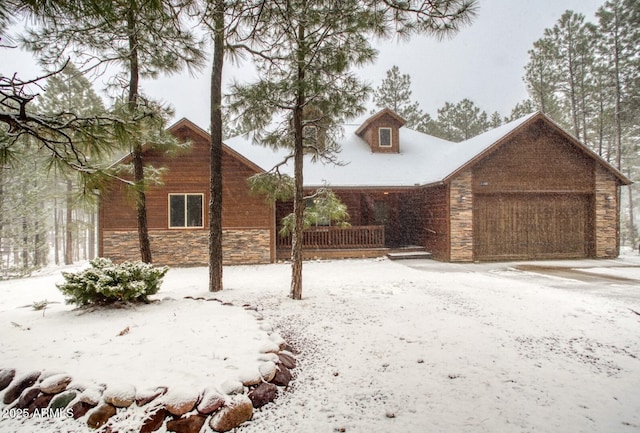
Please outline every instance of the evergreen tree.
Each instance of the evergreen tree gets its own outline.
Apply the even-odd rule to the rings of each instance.
[[[525,74],[524,79],[532,102],[538,110],[553,118],[558,119],[561,113],[560,104],[557,97],[558,87],[558,72],[553,60],[556,56],[555,48],[551,41],[547,38],[543,38],[533,43],[533,47],[529,52],[529,61],[525,67]]]
[[[637,49],[640,44],[640,3],[632,0],[608,0],[596,11],[597,25],[586,22],[584,16],[567,10],[553,27],[545,30],[542,38],[534,43],[534,48],[530,52],[530,61],[525,70],[525,78],[531,97],[536,104],[552,118],[613,165],[632,178],[636,172],[638,164],[638,129],[636,120],[640,113],[638,91],[640,60],[637,55]],[[631,186],[626,195],[629,201],[627,223],[623,225],[630,241],[636,243],[633,193],[636,187]]]
[[[67,63],[64,69],[59,73],[49,78],[46,83],[45,91],[37,102],[39,111],[52,116],[57,116],[65,112],[87,117],[100,115],[106,112],[103,102],[93,89],[89,80],[71,63]],[[62,182],[65,191],[62,193],[66,209],[65,215],[64,264],[73,264],[74,239],[80,238],[80,226],[79,221],[73,222],[73,215],[76,214],[77,218],[81,218],[82,208],[78,206],[75,197],[89,197],[83,193],[84,186],[74,178],[74,173],[63,165],[55,167],[50,173],[55,181],[51,183],[54,190],[49,193],[54,201],[54,215],[58,215],[58,183]],[[107,162],[107,158],[112,155],[112,148],[103,149],[95,147],[81,150],[97,163],[98,161]],[[60,233],[60,226],[56,217],[54,219],[54,249],[57,262]],[[90,206],[89,211],[95,221],[95,206]],[[88,238],[93,239],[94,227],[89,227],[90,234]]]
[[[208,242],[209,252],[208,262],[209,266],[209,290],[215,292],[223,289],[222,212],[223,189],[222,168],[222,141],[224,137],[234,133],[229,124],[229,116],[227,112],[223,112],[222,97],[222,74],[224,65],[225,51],[234,53],[234,50],[245,50],[249,48],[241,42],[237,44],[232,44],[237,35],[237,29],[241,21],[251,21],[255,15],[260,15],[262,1],[214,0],[205,3],[202,20],[210,32],[213,40],[213,57],[211,73],[210,104],[211,137],[210,142],[210,198],[208,210],[209,222],[209,238]]]
[[[620,171],[626,165],[626,174],[631,178],[640,171],[638,150],[640,141],[638,132],[637,119],[640,114],[639,95],[640,60],[637,55],[640,44],[640,6],[637,2],[626,0],[609,0],[597,10],[599,39],[598,52],[600,59],[601,82],[604,95],[602,105],[606,106],[605,98],[609,97],[608,103],[613,135],[612,146],[615,151],[615,164]],[[627,238],[633,246],[637,243],[637,231],[634,219],[634,190],[632,185],[627,189],[628,213],[626,227]]]
[[[533,101],[531,99],[527,99],[516,104],[516,106],[512,110],[509,116],[504,118],[504,122],[507,123],[518,119],[526,115],[533,113],[537,111]]]
[[[373,93],[373,101],[376,107],[380,109],[389,108],[405,120],[408,128],[419,130],[424,127],[429,118],[420,108],[418,102],[411,102],[411,79],[409,74],[401,74],[398,66],[394,65],[391,69],[386,72],[386,76],[383,80],[380,85]],[[371,110],[374,113],[378,110]]]
[[[255,136],[260,143],[290,149],[294,165],[294,217],[292,241],[292,263],[291,298],[302,299],[302,238],[305,206],[303,184],[303,157],[306,151],[317,158],[327,157],[331,160],[335,160],[337,126],[342,120],[362,113],[369,89],[349,70],[354,66],[372,62],[376,52],[370,45],[369,35],[387,35],[393,28],[407,35],[416,30],[437,35],[456,30],[457,26],[467,22],[473,13],[474,1],[453,0],[416,6],[412,3],[345,0],[340,2],[316,0],[273,0],[264,3],[256,21],[246,23],[251,32],[248,39],[261,76],[256,83],[246,86],[235,85],[232,97],[234,110],[242,114],[244,124],[257,128]],[[304,134],[311,127],[316,127],[317,134]],[[321,145],[317,141],[321,136],[323,141]]]
[[[27,274],[33,270],[47,264],[47,234],[49,227],[47,216],[48,212],[43,199],[46,195],[49,184],[43,169],[46,161],[41,154],[35,153],[30,159],[22,158],[14,161],[11,167],[5,166],[0,169],[0,250],[2,254],[2,264],[4,276],[18,276]],[[26,139],[22,139],[16,146],[21,147],[20,152],[28,153],[32,152],[29,148],[35,145]]]
[[[141,2],[134,0],[125,0],[118,2],[95,2],[88,0],[75,2],[63,2],[61,6],[40,16],[39,26],[28,32],[24,39],[26,47],[38,53],[42,62],[49,65],[59,63],[63,56],[71,54],[84,70],[101,68],[113,63],[121,68],[111,82],[112,87],[121,90],[126,103],[120,105],[118,115],[128,119],[153,117],[157,120],[137,128],[121,128],[116,136],[131,149],[133,173],[137,196],[136,207],[141,260],[150,263],[152,259],[147,223],[144,165],[142,157],[142,145],[149,144],[169,144],[174,139],[164,132],[165,118],[157,109],[157,105],[152,104],[142,96],[139,83],[142,77],[154,77],[161,73],[171,73],[181,71],[184,67],[199,68],[203,64],[203,53],[200,40],[184,25],[184,8],[189,7],[188,3],[177,4],[168,0]],[[160,128],[149,132],[149,127]]]
[[[493,129],[498,127],[502,125],[503,121],[501,116],[499,112],[496,111],[491,114],[489,121],[489,129]]]
[[[438,115],[436,120],[430,123],[428,131],[429,134],[451,141],[456,142],[464,141],[482,133],[492,128],[486,112],[477,107],[473,101],[466,98],[455,104],[446,102],[444,106],[437,111]]]
[[[590,69],[593,64],[591,40],[591,25],[586,23],[584,15],[566,11],[552,28],[545,30],[543,39],[544,43],[549,45],[552,55],[549,60],[554,74],[556,90],[563,95],[561,102],[562,112],[568,114],[568,119],[563,119],[564,123],[573,133],[578,140],[588,143],[588,138],[586,129],[588,104],[586,100],[590,78]]]

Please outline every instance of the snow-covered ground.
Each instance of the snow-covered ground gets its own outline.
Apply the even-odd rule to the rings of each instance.
[[[578,268],[597,277],[595,281],[517,269],[517,264],[449,264],[429,261],[349,260],[305,263],[303,301],[288,299],[290,268],[287,264],[225,267],[223,293],[208,294],[206,268],[171,269],[157,297],[163,301],[133,309],[76,311],[65,304],[54,283],[61,280],[58,273],[0,283],[0,367],[14,367],[22,371],[45,369],[67,372],[79,381],[128,382],[138,387],[173,384],[201,387],[253,368],[260,347],[270,341],[263,323],[268,322],[299,351],[295,381],[277,400],[254,413],[253,420],[237,430],[244,432],[560,432],[640,432],[640,256],[633,252],[618,260],[545,262],[544,266]],[[20,424],[13,420],[0,420],[0,431],[59,431],[44,424]],[[30,304],[45,299],[55,302],[44,311],[34,311]],[[266,320],[257,322],[254,313],[241,307],[246,303],[256,306]],[[188,299],[184,296],[216,298],[236,306]],[[628,280],[606,279],[607,275]]]

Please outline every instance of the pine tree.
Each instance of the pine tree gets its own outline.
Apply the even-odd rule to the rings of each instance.
[[[429,119],[420,108],[418,102],[411,102],[411,79],[409,74],[401,74],[398,66],[394,65],[391,69],[386,72],[386,76],[383,80],[380,85],[373,93],[373,101],[376,107],[380,109],[389,108],[405,120],[408,128],[420,130]],[[372,113],[377,111],[373,109]]]
[[[157,104],[153,104],[141,95],[140,79],[144,77],[152,78],[161,73],[174,73],[186,68],[200,68],[203,63],[202,43],[184,24],[184,8],[190,7],[188,3],[179,4],[166,0],[147,2],[128,0],[121,2],[97,2],[87,0],[75,2],[62,2],[61,6],[39,16],[41,25],[28,32],[24,39],[26,47],[37,53],[45,64],[57,64],[66,55],[71,54],[83,70],[102,68],[113,63],[121,68],[111,82],[112,88],[120,90],[125,103],[120,105],[118,115],[128,119],[140,119],[155,117],[156,121],[148,122],[143,126],[139,123],[139,129],[121,128],[116,135],[131,148],[134,181],[137,195],[136,208],[141,259],[145,262],[152,262],[152,257],[147,225],[144,164],[142,157],[142,145],[158,140],[165,145],[173,139],[163,133],[166,118],[158,110]],[[151,132],[152,137],[145,134],[149,127],[160,128]]]
[[[292,242],[292,272],[290,296],[294,299],[302,299],[302,238],[305,206],[303,184],[303,159],[305,152],[317,159],[325,157],[335,161],[336,136],[339,132],[338,124],[343,120],[362,113],[370,89],[351,72],[352,67],[372,62],[377,52],[370,46],[368,35],[388,35],[393,29],[406,34],[417,31],[439,35],[456,30],[459,25],[468,22],[473,13],[474,1],[452,0],[419,6],[403,2],[364,2],[353,0],[335,1],[287,0],[272,0],[264,3],[257,21],[245,23],[251,31],[248,39],[261,76],[255,84],[234,87],[232,108],[243,116],[243,123],[258,129],[254,135],[261,144],[291,149],[288,159],[294,160],[294,218]],[[322,134],[305,134],[309,127],[316,127]],[[324,138],[321,146],[316,140],[320,137]]]
[[[438,115],[436,120],[430,123],[427,133],[450,141],[457,142],[464,141],[491,129],[492,125],[489,121],[487,113],[476,106],[474,102],[466,98],[455,104],[446,102],[444,106],[437,111]]]
[[[517,103],[513,109],[508,117],[505,117],[504,122],[507,123],[518,119],[524,116],[532,113],[536,111],[536,106],[535,108],[534,103],[531,99],[527,99],[518,103]]]
[[[548,38],[543,38],[533,43],[533,47],[529,52],[529,61],[526,66],[524,79],[532,102],[538,110],[555,119],[558,119],[560,115],[560,104],[557,98],[558,84],[558,72],[553,59],[557,57],[554,45]]]
[[[47,208],[43,200],[49,186],[44,169],[46,161],[42,154],[34,154],[31,158],[22,158],[14,160],[11,166],[3,166],[0,170],[0,243],[2,255],[2,264],[5,275],[25,275],[34,269],[47,265],[47,233],[49,229]],[[29,148],[35,145],[24,139],[17,143],[20,153],[30,153]]]
[[[553,110],[547,113],[560,124],[574,133],[577,138],[631,178],[638,166],[638,132],[636,120],[638,116],[640,61],[637,55],[637,48],[640,44],[640,3],[632,0],[608,0],[596,12],[597,25],[586,22],[584,16],[567,10],[553,27],[545,30],[543,38],[535,42],[525,74],[525,78],[531,97],[538,105],[552,101]],[[631,243],[637,240],[634,219],[634,186],[628,188],[627,195],[629,201],[627,223],[623,225]],[[545,71],[537,76],[535,71]]]
[[[636,2],[625,0],[609,0],[597,10],[599,39],[598,50],[601,59],[600,68],[602,79],[602,87],[605,97],[602,102],[603,107],[608,104],[604,99],[608,96],[608,103],[613,132],[613,145],[616,167],[621,170],[626,166],[626,172],[631,178],[639,169],[638,146],[638,129],[636,120],[640,112],[640,107],[638,94],[640,81],[640,60],[636,54],[640,43],[640,5]],[[637,231],[634,219],[634,190],[632,185],[627,189],[628,205],[628,213],[626,230],[630,244],[635,245],[637,241]]]
[[[45,92],[37,101],[37,105],[40,111],[53,117],[65,112],[87,117],[100,115],[106,112],[103,102],[93,89],[90,82],[72,63],[68,63],[60,73],[49,78],[46,83]],[[65,185],[63,196],[66,209],[65,215],[64,264],[71,264],[74,260],[73,248],[75,239],[79,236],[79,224],[72,222],[74,213],[80,218],[80,209],[77,205],[76,196],[88,196],[82,193],[83,185],[74,177],[75,173],[67,169],[63,164],[53,168],[50,175],[54,177],[54,190],[50,194],[57,194],[57,184],[59,180]],[[109,147],[103,149],[94,147],[82,150],[94,161],[106,161],[112,154],[113,150]],[[54,246],[57,258],[59,236],[59,225],[54,223]],[[54,197],[54,215],[58,210],[57,197]],[[90,209],[91,214],[95,214],[95,209]]]

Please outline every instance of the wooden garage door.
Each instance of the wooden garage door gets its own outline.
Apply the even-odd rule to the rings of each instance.
[[[589,256],[590,220],[590,199],[588,195],[574,194],[501,194],[499,195],[478,195],[474,197],[474,228],[475,244],[474,259],[482,260],[565,258],[577,258]]]

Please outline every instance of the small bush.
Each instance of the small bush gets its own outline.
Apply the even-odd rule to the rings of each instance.
[[[117,265],[107,258],[96,258],[90,262],[91,268],[75,273],[65,272],[61,273],[67,282],[57,285],[58,289],[67,297],[66,301],[80,306],[92,304],[108,304],[116,302],[148,302],[148,296],[158,292],[163,278],[168,271],[168,267],[157,267],[141,262],[127,262]]]

